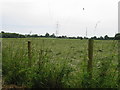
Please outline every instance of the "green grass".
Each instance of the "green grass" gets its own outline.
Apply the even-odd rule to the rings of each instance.
[[[86,88],[90,87],[95,88],[114,88],[118,87],[117,79],[118,75],[117,66],[118,60],[117,45],[117,41],[109,40],[95,40],[94,43],[94,48],[93,69],[93,77],[91,81],[89,81],[87,70],[87,66],[88,56],[87,57],[88,51],[87,53],[88,47],[88,41],[86,40],[70,39],[57,39],[37,38],[22,38],[24,39],[16,38],[12,39],[8,38],[9,39],[3,39],[2,54],[2,66],[3,80],[5,85],[13,84],[21,86],[33,87],[52,88]],[[32,63],[31,68],[29,64],[28,54],[27,41],[29,40],[31,41],[32,57],[31,61]]]

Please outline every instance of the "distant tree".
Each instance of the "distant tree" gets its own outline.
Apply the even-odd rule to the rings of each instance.
[[[39,37],[45,37],[41,35],[40,35]]]
[[[56,37],[54,33],[49,37],[55,38]]]
[[[47,34],[46,32],[45,37],[49,37],[50,36],[48,32]]]
[[[84,37],[84,39],[88,39],[88,37]]]
[[[103,40],[105,39],[101,36],[97,38],[95,39],[97,40]]]
[[[101,35],[100,38],[100,40],[103,40],[104,39]]]
[[[30,37],[32,36],[29,34],[25,36]]]
[[[62,36],[58,36],[57,38],[62,38]]]
[[[105,35],[104,38],[105,40],[109,40],[109,39],[108,35]]]
[[[82,40],[84,38],[77,36],[77,39],[81,39]]]
[[[95,36],[93,37],[91,37],[91,39],[95,39],[96,41],[97,37]]]
[[[13,33],[9,33],[1,32],[2,34],[2,38],[25,38],[25,36],[21,34]]]
[[[67,36],[63,36],[60,38],[67,38]]]
[[[116,40],[120,40],[120,33],[118,33],[116,34],[114,39]]]
[[[32,37],[38,37],[38,35],[37,34],[33,34],[33,35],[30,36]]]
[[[67,37],[70,39],[76,39],[76,37]]]
[[[6,33],[3,31],[1,31],[1,33]]]
[[[109,37],[109,40],[114,40],[116,38],[114,37]]]

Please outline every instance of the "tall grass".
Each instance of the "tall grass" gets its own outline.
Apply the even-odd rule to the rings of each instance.
[[[3,57],[3,66],[3,71],[2,69],[3,75],[3,80],[5,85],[15,84],[15,85],[31,87],[46,88],[86,88],[91,87],[88,85],[90,85],[94,88],[105,88],[107,87],[114,88],[118,87],[117,80],[117,50],[116,41],[99,41],[95,40],[94,43],[94,47],[93,68],[93,76],[91,81],[89,81],[87,70],[88,53],[87,52],[88,46],[87,48],[88,41],[86,40],[77,40],[71,39],[73,40],[65,39],[50,39],[36,38],[22,39],[16,38],[18,39],[3,39],[3,48],[2,46],[3,52],[2,51]],[[27,46],[27,41],[30,40],[31,42],[31,56],[32,54],[31,63],[31,68],[29,65],[28,51]]]

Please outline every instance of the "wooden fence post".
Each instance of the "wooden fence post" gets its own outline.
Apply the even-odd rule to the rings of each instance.
[[[29,66],[31,66],[31,43],[32,42],[28,41],[28,56],[29,62]]]
[[[93,65],[92,67],[93,55],[93,43],[94,43],[93,39],[89,39],[88,42],[88,57],[89,61],[88,59],[88,65],[87,69],[89,76],[90,81],[92,78],[92,73]]]

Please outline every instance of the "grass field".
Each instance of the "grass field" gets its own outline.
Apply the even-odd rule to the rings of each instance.
[[[88,77],[87,69],[88,55],[88,40],[70,39],[62,39],[42,38],[22,38],[24,39],[16,38],[12,39],[8,38],[9,39],[3,39],[2,42],[2,64],[3,84],[5,85],[9,85],[14,84],[14,85],[30,87],[55,88],[86,88],[90,87],[95,88],[114,88],[118,87],[118,82],[117,84],[118,76],[118,72],[117,68],[118,60],[118,52],[117,41],[113,40],[94,40],[93,70],[92,75],[92,80],[90,81]],[[29,60],[28,55],[28,40],[31,41],[31,60]]]

